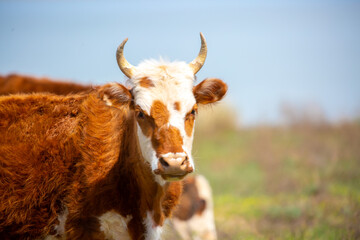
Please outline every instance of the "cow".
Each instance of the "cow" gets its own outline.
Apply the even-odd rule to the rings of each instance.
[[[92,90],[92,86],[73,83],[62,81],[56,81],[46,78],[34,78],[34,77],[15,74],[11,74],[7,76],[0,76],[0,95],[5,95],[23,93],[47,92],[61,95],[66,95],[71,93],[75,93]]]
[[[190,176],[183,180],[184,188],[178,205],[174,211],[172,219],[172,223],[173,227],[184,240],[198,239],[207,240],[216,240],[217,238],[216,229],[214,219],[212,192],[210,185],[203,175],[197,175],[195,176]]]
[[[183,240],[195,238],[212,240],[217,238],[216,230],[214,221],[213,204],[211,187],[206,178],[201,175],[195,175],[187,178],[183,180],[184,187],[177,206],[172,215],[172,224],[169,225],[173,231],[177,231]],[[16,74],[12,74],[7,76],[0,76],[0,93],[5,94],[35,92],[45,92],[54,93],[60,95],[68,95],[66,94],[88,91],[94,87],[87,85],[80,85],[68,82],[55,80],[44,78],[38,78]],[[61,90],[59,92],[59,85]]]
[[[198,56],[191,63],[147,60],[134,67],[126,60],[123,51],[127,38],[117,48],[117,61],[121,70],[129,79],[130,89],[119,83],[111,83],[95,88],[89,92],[64,96],[48,94],[12,95],[0,97],[0,189],[0,238],[8,239],[159,239],[165,219],[170,216],[181,195],[181,180],[195,168],[191,153],[194,124],[198,105],[214,103],[222,99],[227,91],[227,85],[219,79],[209,78],[194,86],[195,75],[201,68],[205,61],[207,50],[205,39],[201,33],[201,48]]]

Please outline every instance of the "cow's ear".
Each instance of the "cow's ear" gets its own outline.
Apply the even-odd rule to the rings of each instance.
[[[104,101],[106,105],[116,107],[118,107],[126,105],[130,105],[132,101],[132,95],[130,90],[124,86],[120,84],[116,83],[110,83],[100,87],[99,91],[99,95],[100,99]]]
[[[222,99],[226,93],[228,88],[226,84],[221,80],[216,78],[209,78],[204,80],[193,88],[193,92],[197,103],[200,104],[208,104],[213,103]]]

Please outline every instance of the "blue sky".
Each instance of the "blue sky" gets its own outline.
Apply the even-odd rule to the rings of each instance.
[[[134,66],[144,59],[164,57],[170,60],[178,60],[191,61],[197,54],[200,46],[199,31],[203,32],[208,42],[208,57],[204,67],[197,75],[199,81],[207,77],[219,77],[229,84],[229,93],[227,99],[239,112],[241,123],[252,124],[266,121],[276,123],[282,119],[278,107],[285,102],[301,106],[315,105],[321,107],[330,119],[335,120],[348,116],[360,115],[360,1],[341,0],[323,1],[270,1],[210,1],[164,1],[64,1],[0,1],[0,75],[14,72],[54,78],[74,80],[84,83],[102,84],[111,81],[124,82],[124,77],[118,68],[115,58],[116,48],[124,38],[129,37],[125,52],[127,58]]]

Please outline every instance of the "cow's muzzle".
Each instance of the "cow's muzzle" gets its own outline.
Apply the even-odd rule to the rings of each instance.
[[[158,162],[158,167],[154,172],[155,174],[160,175],[161,175],[164,180],[169,181],[175,181],[183,179],[187,174],[193,172],[193,168],[190,163],[189,159],[186,153],[166,153],[168,154],[164,154],[160,155]]]

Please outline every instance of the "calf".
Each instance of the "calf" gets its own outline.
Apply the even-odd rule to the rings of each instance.
[[[0,236],[4,239],[34,239],[55,237],[71,239],[159,239],[165,218],[169,217],[181,193],[181,183],[178,181],[194,170],[194,165],[191,155],[194,122],[198,104],[208,104],[220,100],[226,93],[227,85],[218,79],[207,79],[193,87],[196,73],[204,63],[206,55],[206,41],[201,34],[202,46],[198,57],[192,63],[146,61],[135,67],[129,64],[123,55],[123,50],[126,40],[118,47],[117,58],[120,69],[128,76],[132,85],[130,90],[120,84],[108,84],[86,93],[64,96],[47,94],[19,95],[0,97],[0,201]]]

